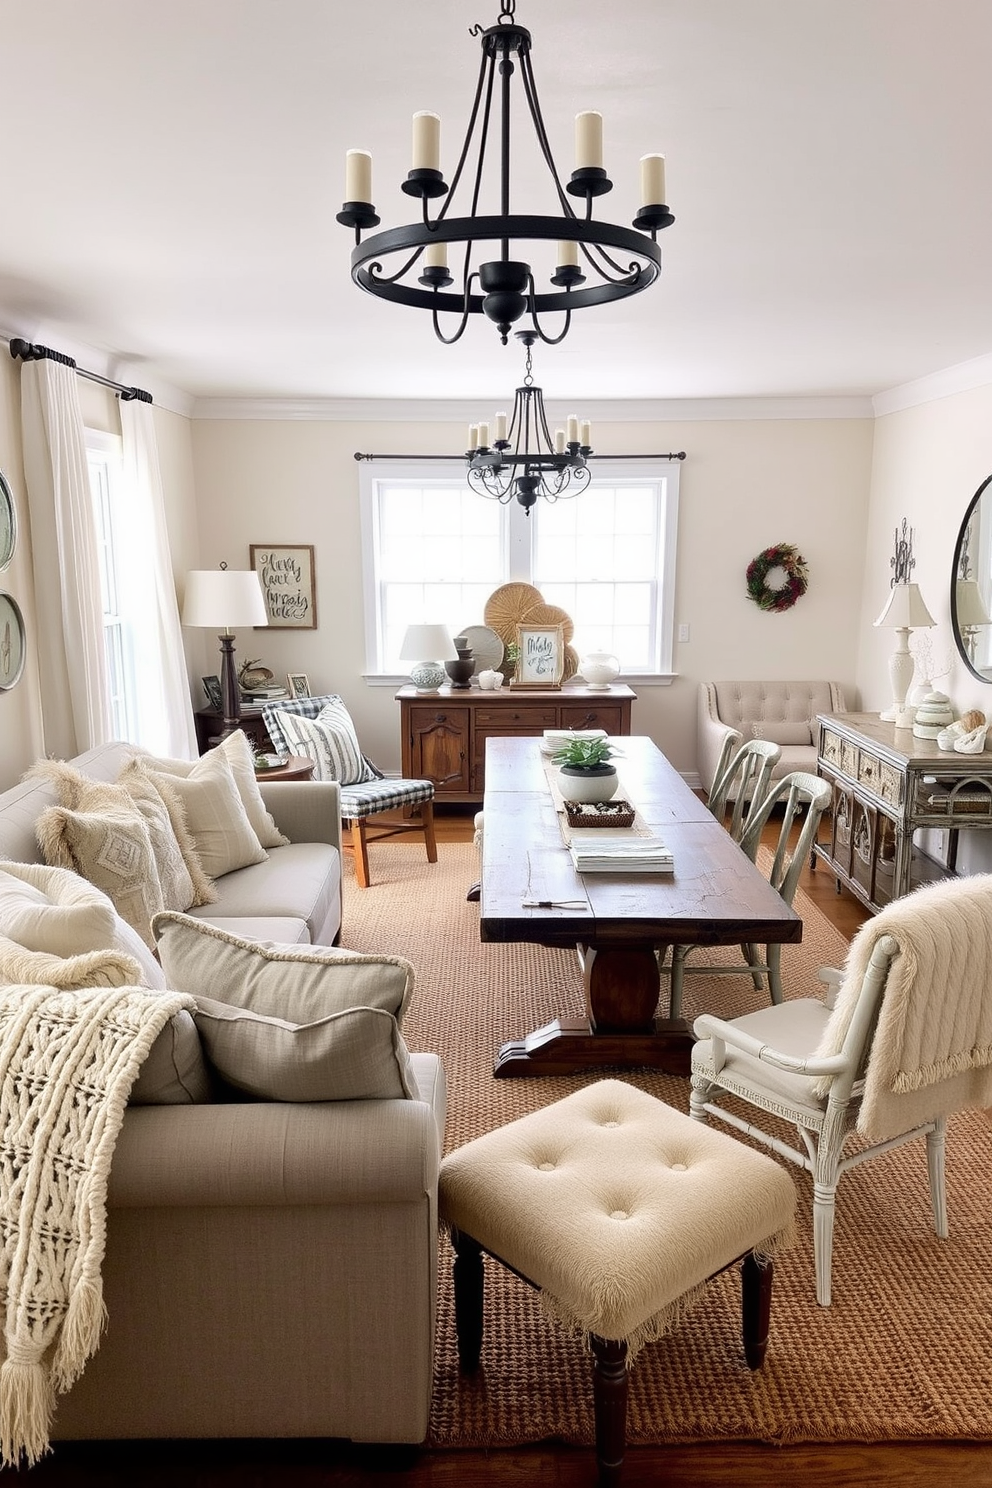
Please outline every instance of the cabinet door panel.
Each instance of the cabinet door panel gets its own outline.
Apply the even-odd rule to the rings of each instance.
[[[438,794],[466,792],[470,789],[469,772],[469,714],[467,709],[417,706],[410,710],[411,748],[411,767],[413,778],[431,779]]]

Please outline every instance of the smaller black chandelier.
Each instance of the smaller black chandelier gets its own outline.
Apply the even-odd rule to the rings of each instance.
[[[539,496],[552,503],[564,497],[572,497],[587,487],[591,476],[586,460],[591,453],[589,423],[569,415],[566,428],[558,428],[552,438],[545,411],[542,389],[533,383],[531,347],[538,338],[537,331],[524,330],[514,333],[527,349],[523,385],[516,389],[512,416],[508,422],[506,412],[496,412],[491,443],[489,424],[470,425],[467,455],[469,485],[478,493],[507,505],[514,497],[529,515]]]
[[[576,166],[563,186],[551,151],[532,68],[530,32],[515,22],[515,0],[500,0],[499,22],[485,30],[476,24],[469,34],[481,35],[483,58],[469,121],[450,187],[440,169],[440,117],[428,111],[414,114],[412,165],[400,189],[422,202],[422,221],[388,229],[362,240],[362,232],[381,223],[372,200],[372,156],[365,150],[348,150],[346,165],[346,198],[336,219],[356,233],[350,273],[358,287],[378,297],[430,311],[437,339],[448,345],[460,339],[472,314],[483,314],[496,324],[504,346],[513,324],[526,314],[535,336],[553,345],[567,336],[573,310],[626,298],[647,289],[661,274],[661,254],[656,234],[675,220],[665,204],[665,159],[657,153],[641,157],[641,206],[630,227],[593,220],[593,201],[611,191],[613,184],[603,166],[602,115],[590,110],[576,116]],[[511,78],[518,74],[538,151],[551,176],[551,204],[547,214],[512,214],[510,202]],[[539,290],[527,254],[534,241],[556,244],[555,271],[549,275],[549,288]],[[499,211],[490,215],[480,209],[486,153],[499,166]],[[475,167],[466,174],[470,197],[460,217],[452,207],[475,138]],[[539,317],[563,311],[565,322],[556,336],[544,332]],[[440,315],[457,316],[451,335],[442,333]],[[448,247],[459,250],[460,264],[449,270]],[[443,197],[443,203],[432,220],[428,203]],[[495,245],[498,256],[485,256],[488,243]],[[577,214],[569,197],[585,202]]]

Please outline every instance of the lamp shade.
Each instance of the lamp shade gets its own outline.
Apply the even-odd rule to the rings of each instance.
[[[182,625],[229,631],[234,628],[249,626],[265,626],[269,623],[265,602],[258,575],[254,570],[244,571],[218,568],[206,571],[190,571],[187,576],[182,618]]]
[[[415,624],[408,627],[399,651],[399,659],[415,661],[432,660],[442,661],[458,659],[458,653],[447,627],[441,624]]]
[[[893,585],[886,604],[873,625],[891,628],[932,628],[936,623],[927,608],[916,583],[903,582]]]
[[[983,601],[978,583],[975,579],[959,580],[956,585],[955,598],[956,612],[958,624],[962,626],[980,626],[992,624],[992,620]]]

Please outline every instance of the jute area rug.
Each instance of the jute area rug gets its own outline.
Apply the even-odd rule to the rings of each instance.
[[[630,1444],[737,1439],[789,1442],[931,1438],[992,1439],[992,1231],[989,1216],[992,1127],[981,1112],[953,1117],[946,1146],[950,1239],[940,1242],[932,1232],[923,1140],[859,1166],[841,1179],[835,1240],[833,1306],[822,1310],[814,1300],[810,1177],[786,1163],[797,1184],[800,1244],[776,1264],[770,1345],[764,1369],[752,1375],[742,1359],[739,1322],[739,1279],[735,1268],[710,1284],[701,1304],[672,1336],[644,1349],[632,1370],[628,1430]],[[389,844],[374,848],[373,887],[362,891],[346,878],[343,944],[358,950],[404,954],[417,968],[417,990],[403,1030],[411,1048],[439,1052],[447,1071],[449,1090],[447,1149],[553,1101],[602,1075],[493,1080],[492,1061],[500,1044],[561,1015],[581,1016],[584,1004],[576,961],[570,954],[528,945],[484,946],[478,938],[478,906],[464,900],[479,864],[471,844],[440,844],[438,864],[427,865],[421,844]],[[488,1266],[483,1367],[473,1380],[459,1377],[453,1322],[450,1246],[441,1247],[439,1315],[430,1446],[439,1447],[509,1446],[555,1438],[587,1445],[593,1440],[588,1354],[544,1320],[533,1292],[497,1266]],[[842,964],[847,944],[800,890],[795,904],[804,921],[804,942],[783,952],[787,996],[815,993],[817,966]],[[687,1018],[705,1010],[731,1017],[767,1004],[745,975],[686,977]],[[606,1071],[650,1092],[687,1111],[688,1082],[644,1070]],[[730,964],[739,952],[725,949],[693,956]]]

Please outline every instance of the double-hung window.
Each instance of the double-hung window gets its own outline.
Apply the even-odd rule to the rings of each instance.
[[[670,676],[672,659],[679,464],[647,460],[640,462],[597,463],[590,486],[578,496],[549,504],[541,498],[528,516],[515,500],[504,506],[468,488],[463,470],[452,463],[374,462],[361,471],[368,675],[394,678],[407,670],[398,653],[408,624],[442,622],[454,636],[467,625],[482,623],[486,599],[501,584],[518,579],[535,585],[545,602],[563,608],[574,621],[573,645],[580,655],[594,649],[610,651],[620,659],[625,677]]]

